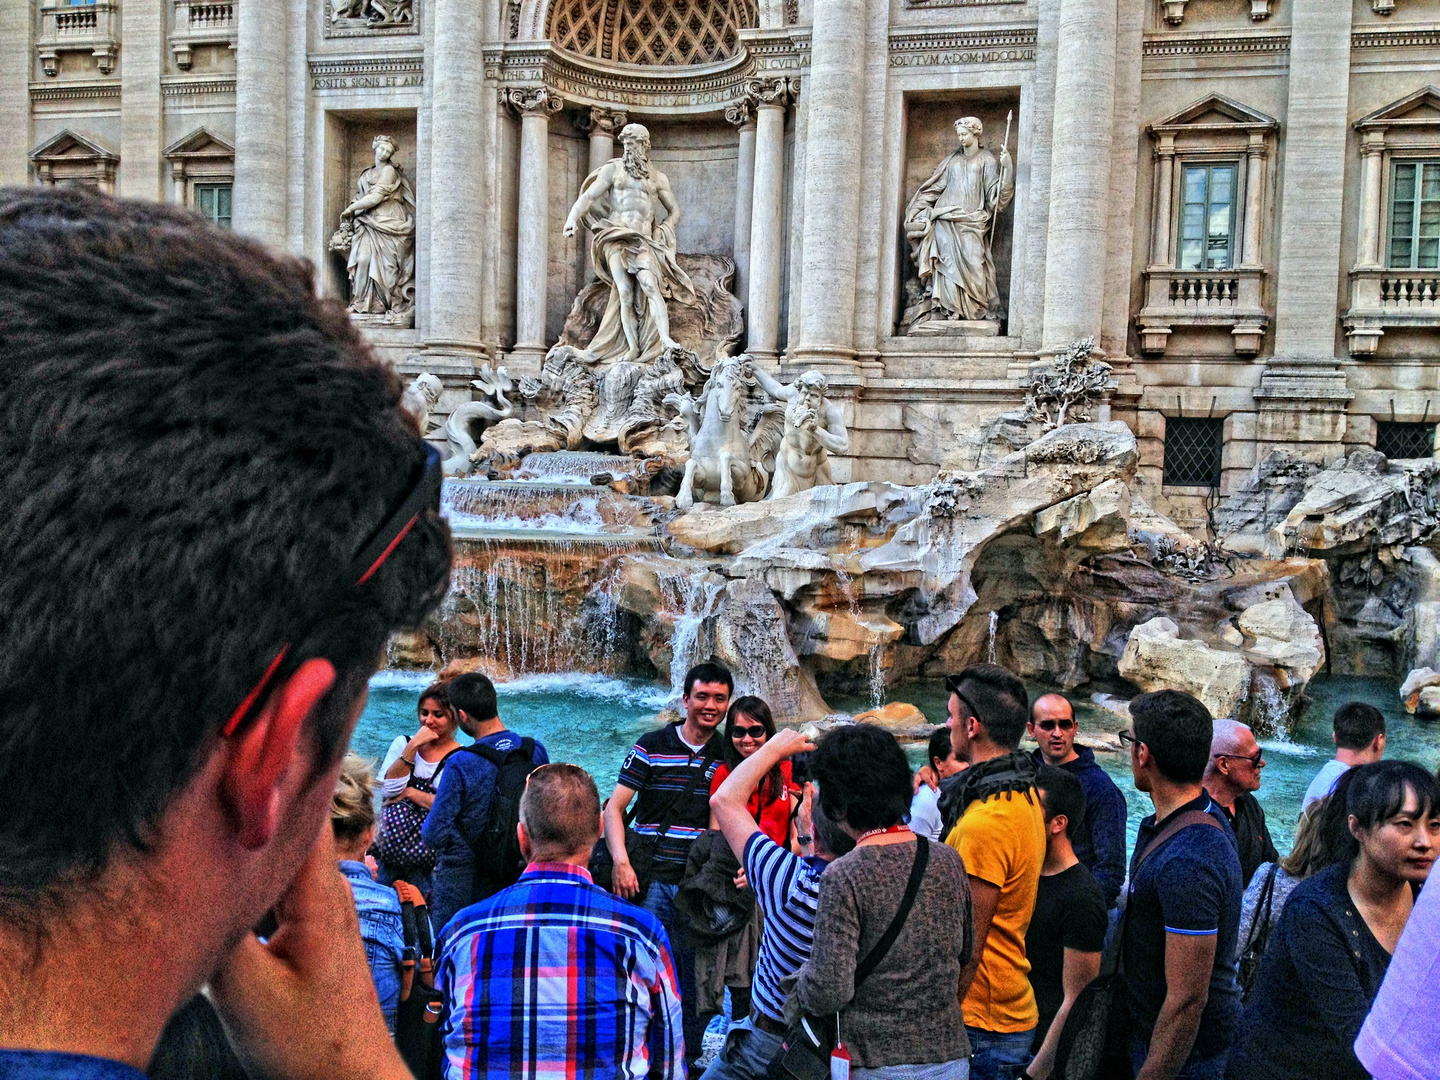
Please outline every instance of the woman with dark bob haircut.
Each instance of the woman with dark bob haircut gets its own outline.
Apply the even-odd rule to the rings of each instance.
[[[1440,849],[1440,784],[1430,772],[1410,762],[1383,761],[1352,768],[1330,799],[1344,798],[1348,834],[1337,842],[1339,860],[1297,885],[1285,906],[1262,960],[1226,1076],[1235,1080],[1362,1080],[1369,1075],[1352,1050],[1420,890]]]
[[[830,864],[821,879],[811,956],[801,971],[795,993],[803,1014],[838,1019],[840,1037],[851,1055],[854,1077],[863,1078],[923,1075],[928,1080],[961,1080],[968,1075],[969,1049],[958,1000],[960,974],[971,953],[971,910],[969,886],[962,860],[953,849],[914,835],[905,823],[912,791],[910,767],[896,739],[881,727],[859,724],[834,729],[820,740],[810,762],[822,813],[857,841],[853,850]],[[880,957],[871,954],[899,914],[914,870],[920,869],[918,892],[889,949]],[[862,980],[856,974],[862,964],[871,968]]]

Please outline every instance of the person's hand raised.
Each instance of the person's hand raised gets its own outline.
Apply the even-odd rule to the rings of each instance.
[[[440,736],[435,730],[426,725],[422,725],[415,734],[408,741],[403,756],[409,756],[412,761],[416,751],[438,740]]]
[[[279,927],[265,945],[251,932],[238,943],[215,972],[207,990],[235,1048],[252,1076],[281,1077],[291,1080],[412,1080],[388,1033],[366,961],[353,895],[339,868],[328,818],[305,863],[274,909]]]

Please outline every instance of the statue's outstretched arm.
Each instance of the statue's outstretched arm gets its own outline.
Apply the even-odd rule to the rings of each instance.
[[[573,235],[580,220],[590,211],[596,200],[610,185],[609,169],[608,164],[595,172],[589,182],[581,191],[568,216],[564,226],[564,235]]]
[[[754,377],[764,391],[773,398],[787,401],[793,399],[796,393],[796,388],[782,384],[759,366],[752,366],[751,371]]]

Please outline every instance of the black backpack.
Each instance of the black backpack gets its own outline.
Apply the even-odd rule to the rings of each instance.
[[[475,856],[474,886],[471,902],[478,902],[515,883],[525,866],[516,831],[519,820],[519,806],[529,775],[538,767],[534,760],[535,741],[524,736],[518,748],[504,752],[478,743],[461,748],[484,758],[498,770],[485,828],[471,843]]]

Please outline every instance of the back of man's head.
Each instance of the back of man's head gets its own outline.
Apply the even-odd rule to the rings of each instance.
[[[529,856],[535,861],[560,861],[588,854],[599,836],[600,800],[595,781],[583,768],[570,764],[551,764],[539,768],[530,774],[520,802],[519,814],[531,847]]]
[[[493,682],[485,675],[478,673],[465,673],[456,677],[447,684],[448,694],[452,707],[463,711],[474,721],[481,722],[496,718],[498,714],[498,698]]]
[[[1063,769],[1043,764],[1038,771],[1036,786],[1040,789],[1045,818],[1047,822],[1062,814],[1067,818],[1065,836],[1073,839],[1085,823],[1086,798],[1083,786],[1075,776]]]
[[[1368,748],[1376,737],[1386,733],[1386,721],[1383,713],[1373,705],[1356,701],[1342,704],[1333,715],[1333,729],[1336,746],[1341,749],[1360,750]]]
[[[1022,681],[1006,668],[992,664],[976,664],[966,668],[947,682],[958,691],[985,728],[993,742],[1009,751],[1017,748],[1024,734],[1029,714],[1028,694]]]
[[[1146,746],[1160,774],[1174,783],[1200,783],[1211,755],[1211,744],[1214,733],[1212,718],[1207,708],[1193,696],[1176,690],[1166,689],[1141,695],[1131,702],[1129,708],[1136,738]]]
[[[148,850],[167,806],[209,759],[221,727],[274,664],[268,687],[278,686],[310,658],[329,659],[339,676],[304,724],[317,775],[338,760],[356,702],[390,632],[417,624],[445,592],[450,556],[447,528],[429,509],[362,588],[342,579],[351,563],[420,482],[427,454],[400,402],[399,381],[374,356],[337,303],[317,296],[308,264],[280,256],[172,206],[115,200],[74,190],[33,188],[0,192],[0,392],[6,414],[0,430],[0,528],[8,547],[0,569],[0,782],[8,796],[0,822],[0,916],[34,914],[39,897],[69,896],[103,872],[117,849]]]

